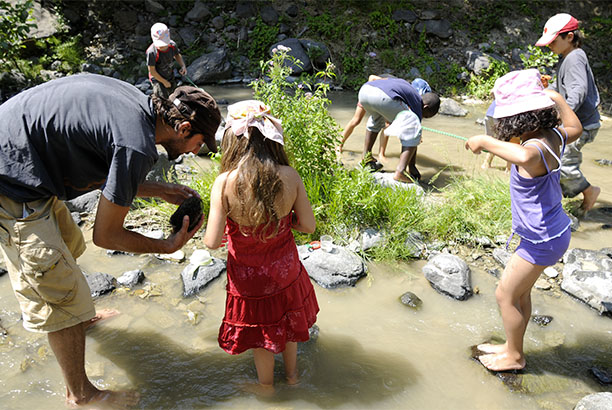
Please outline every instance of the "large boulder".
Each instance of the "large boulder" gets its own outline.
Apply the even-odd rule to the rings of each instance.
[[[471,71],[476,75],[480,75],[483,71],[489,67],[491,63],[491,57],[486,54],[479,51],[466,51],[467,59],[466,68]]]
[[[194,61],[192,63],[187,69],[188,75],[193,82],[197,84],[210,83],[216,81],[230,78],[231,74],[231,65],[228,59],[227,49],[220,49],[213,52],[203,55]]]
[[[574,408],[574,410],[608,410],[612,409],[612,392],[601,392],[599,393],[590,394],[584,397],[578,402]]]
[[[431,34],[443,39],[447,39],[451,37],[453,33],[450,22],[447,20],[428,20],[417,23],[415,29],[419,32],[425,31],[427,34]]]
[[[91,213],[97,207],[101,193],[101,190],[94,190],[71,200],[65,201],[66,205],[71,212],[80,212]]]
[[[36,22],[36,26],[31,28],[28,34],[30,37],[39,39],[49,37],[58,33],[58,28],[62,26],[56,13],[53,13],[41,6],[41,2],[35,0],[33,7],[32,16]],[[16,3],[19,1],[9,0],[9,3]]]
[[[192,9],[186,14],[185,19],[191,21],[200,22],[211,15],[210,11],[206,5],[200,1],[197,1],[194,5]]]
[[[189,264],[184,268],[181,274],[183,285],[183,296],[188,297],[198,293],[201,289],[205,287],[213,280],[221,275],[226,269],[226,261],[218,258],[212,258],[212,263],[207,265]]]
[[[443,294],[448,295],[458,300],[467,300],[473,293],[470,281],[470,270],[467,264],[463,260],[456,256],[450,254],[440,253],[433,256],[423,268],[423,273],[434,289]]]
[[[459,103],[454,100],[450,98],[443,98],[439,110],[439,114],[458,117],[464,117],[469,113],[465,108],[461,107]]]
[[[285,65],[292,68],[293,75],[298,75],[304,72],[308,72],[312,70],[312,65],[309,57],[300,40],[296,38],[288,38],[272,45],[269,50],[271,56],[279,46],[289,47],[288,55],[289,55],[300,61],[299,65],[287,58],[285,61]]]
[[[300,43],[308,55],[312,65],[320,69],[325,68],[327,61],[331,59],[330,51],[326,45],[320,42],[308,39],[300,39]]]
[[[299,255],[309,275],[316,283],[325,288],[331,289],[341,287],[354,286],[358,279],[366,275],[366,268],[362,259],[357,255],[343,247],[334,245],[331,252],[326,252],[320,249],[313,250],[307,245],[298,246]]]
[[[601,314],[612,314],[612,248],[604,248],[599,250],[572,249],[565,254],[563,258],[564,263],[563,278],[561,285],[561,289],[595,309]]]

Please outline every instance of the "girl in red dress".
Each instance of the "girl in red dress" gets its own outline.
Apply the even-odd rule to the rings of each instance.
[[[225,314],[218,337],[220,347],[230,354],[238,354],[252,348],[260,386],[273,390],[274,353],[282,353],[287,381],[290,385],[298,382],[297,359],[297,343],[309,340],[309,329],[314,323],[319,309],[314,290],[307,273],[299,258],[291,229],[312,234],[315,229],[315,218],[300,176],[290,165],[283,147],[284,143],[280,121],[270,115],[268,107],[259,101],[247,100],[229,106],[226,129],[222,144],[221,170],[212,187],[210,209],[204,242],[211,250],[221,246],[224,232],[227,236],[227,293]]]

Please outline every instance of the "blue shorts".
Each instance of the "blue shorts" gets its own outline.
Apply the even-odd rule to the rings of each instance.
[[[556,264],[563,256],[567,249],[568,249],[571,237],[571,229],[567,228],[565,232],[560,236],[549,241],[536,244],[524,239],[521,240],[515,252],[519,256],[525,260],[535,265],[548,266]]]

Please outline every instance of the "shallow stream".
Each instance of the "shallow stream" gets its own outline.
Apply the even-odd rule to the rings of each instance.
[[[284,385],[281,362],[277,362],[277,391],[273,397],[263,398],[248,392],[244,387],[257,379],[251,353],[234,356],[226,355],[215,342],[223,313],[225,276],[215,280],[195,298],[183,299],[180,272],[185,265],[161,261],[152,256],[109,256],[91,243],[91,231],[85,231],[89,249],[78,261],[85,272],[101,271],[117,276],[130,269],[143,269],[148,282],[161,297],[145,293],[119,292],[96,300],[96,308],[118,308],[123,314],[88,331],[86,365],[90,378],[103,388],[140,390],[142,408],[276,408],[529,409],[571,409],[580,398],[589,393],[612,390],[612,386],[599,384],[589,370],[594,366],[612,370],[612,321],[567,295],[533,289],[533,313],[553,316],[553,321],[545,328],[531,322],[526,334],[527,371],[506,383],[470,358],[470,346],[492,338],[503,339],[503,330],[494,295],[497,278],[481,270],[472,268],[472,285],[481,291],[465,302],[456,301],[435,292],[420,272],[425,261],[393,264],[369,264],[369,275],[352,288],[327,290],[315,285],[321,311],[317,319],[318,336],[300,347],[299,362],[301,382],[297,387]],[[9,333],[0,337],[0,406],[12,409],[63,409],[64,381],[44,335],[26,332],[21,325],[18,307],[7,276],[0,277],[0,323]],[[484,171],[479,167],[483,159],[465,151],[461,140],[425,131],[417,162],[425,181],[448,165],[435,183],[440,186],[457,171],[469,175],[488,172],[505,178],[503,161],[495,159],[495,169]],[[599,167],[593,159],[612,158],[612,121],[606,121],[595,142],[584,149],[584,171],[593,184],[603,187],[598,207],[612,207],[612,167]],[[594,249],[612,245],[612,231],[602,229],[601,212],[584,219],[570,246]],[[472,112],[466,118],[436,117],[424,121],[424,126],[468,137],[483,130],[474,120],[482,116],[485,107],[469,107]],[[356,101],[355,93],[334,93],[331,111],[342,127],[351,118]],[[362,123],[348,141],[343,158],[349,167],[359,161],[365,128]],[[250,96],[245,88],[209,87],[213,96],[233,102]],[[423,308],[416,312],[401,304],[398,297],[409,290],[423,299]],[[393,170],[398,159],[399,142],[389,140],[387,170]],[[188,254],[200,244],[189,244],[184,251]]]

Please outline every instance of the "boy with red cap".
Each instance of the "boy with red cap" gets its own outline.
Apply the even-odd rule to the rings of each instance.
[[[581,207],[584,212],[590,210],[594,205],[601,191],[599,187],[591,185],[585,178],[580,169],[582,158],[581,148],[586,144],[593,141],[600,127],[600,117],[597,108],[600,102],[599,95],[587,57],[584,51],[580,48],[583,38],[578,28],[579,21],[569,14],[561,13],[553,16],[546,23],[541,37],[534,45],[539,46],[548,46],[552,52],[562,57],[559,64],[556,82],[551,86],[561,94],[576,114],[582,124],[583,130],[582,134],[578,140],[568,146],[562,158],[561,179],[562,190],[565,197],[573,197],[582,192],[584,198]]]
[[[174,70],[173,66],[175,59],[181,66],[179,73],[186,76],[187,72],[183,59],[175,42],[171,40],[168,27],[162,23],[155,23],[151,28],[151,37],[153,42],[148,48],[146,52],[147,58],[147,63],[149,74],[149,78],[153,85],[153,94],[166,98],[173,92],[176,87],[176,83],[174,79]]]

